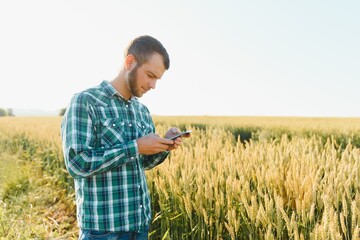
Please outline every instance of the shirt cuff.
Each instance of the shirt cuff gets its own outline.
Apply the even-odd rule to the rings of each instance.
[[[138,148],[138,146],[136,140],[134,140],[129,142],[128,142],[125,147],[126,151],[126,158],[130,160],[134,160],[139,157]]]
[[[160,157],[166,158],[170,153],[170,151],[164,151],[160,153],[159,152]]]

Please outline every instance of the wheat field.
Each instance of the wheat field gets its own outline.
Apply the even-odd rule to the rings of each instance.
[[[148,183],[152,198],[153,220],[150,230],[150,239],[359,239],[360,211],[359,179],[360,175],[360,119],[311,118],[231,117],[166,117],[154,116],[159,135],[164,134],[169,126],[178,126],[182,129],[189,129],[193,131],[191,138],[184,139],[182,147],[171,153],[169,159],[155,169],[147,172]],[[0,118],[0,146],[3,151],[19,154],[22,159],[39,163],[44,174],[57,177],[52,183],[64,189],[63,198],[73,199],[72,181],[66,172],[63,162],[59,129],[61,117],[33,118]],[[58,236],[76,230],[76,226],[67,223],[65,218],[54,219],[58,225],[67,224],[67,227],[58,232]],[[66,212],[72,220],[75,216],[73,202],[68,201],[70,211]]]

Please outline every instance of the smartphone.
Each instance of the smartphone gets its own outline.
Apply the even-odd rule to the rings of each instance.
[[[186,130],[188,131],[181,132],[174,136],[169,139],[171,140],[175,140],[177,138],[190,133],[193,131],[191,130]]]

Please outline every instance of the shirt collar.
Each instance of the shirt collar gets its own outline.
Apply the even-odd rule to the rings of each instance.
[[[106,95],[110,98],[114,96],[117,96],[126,101],[129,101],[137,99],[136,97],[132,96],[131,97],[129,100],[126,100],[111,84],[111,83],[105,80],[101,83],[101,86],[103,89]]]

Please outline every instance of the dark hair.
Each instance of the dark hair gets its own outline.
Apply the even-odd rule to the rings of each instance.
[[[140,66],[145,63],[146,63],[149,58],[155,53],[156,53],[160,54],[163,58],[163,62],[166,70],[168,70],[170,65],[170,61],[169,56],[166,50],[162,44],[156,39],[150,36],[144,35],[146,36],[140,36],[131,41],[125,51],[125,57],[131,54],[134,56],[139,65]]]

